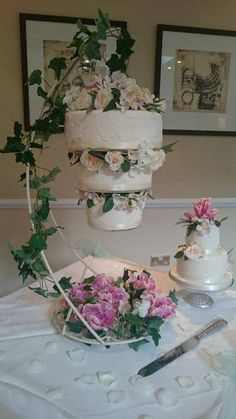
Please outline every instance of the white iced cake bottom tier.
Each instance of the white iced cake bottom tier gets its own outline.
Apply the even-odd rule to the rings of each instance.
[[[152,174],[151,170],[145,169],[133,169],[128,172],[123,172],[120,170],[117,172],[112,172],[109,167],[103,167],[98,171],[92,171],[87,169],[83,166],[81,164],[77,164],[74,168],[76,173],[76,183],[79,189],[84,191],[107,192],[111,191],[113,192],[117,192],[138,191],[151,188],[152,184]]]
[[[216,251],[210,252],[202,257],[194,260],[190,259],[185,260],[184,257],[178,258],[175,268],[175,273],[171,276],[176,276],[174,279],[184,288],[202,291],[208,290],[213,291],[221,290],[226,288],[232,284],[232,274],[229,265],[227,253],[225,249],[219,247]]]
[[[133,229],[137,227],[141,224],[142,220],[142,214],[143,210],[140,207],[130,208],[126,210],[120,210],[113,207],[109,212],[103,213],[103,204],[98,204],[90,208],[87,208],[87,216],[88,224],[93,227],[103,230],[111,231],[120,230],[126,230]]]
[[[114,149],[118,150],[137,149],[144,143],[146,148],[160,148],[162,143],[162,118],[158,113],[143,111],[128,110],[124,112],[115,110],[104,112],[100,110],[95,110],[90,112],[82,111],[70,111],[66,113],[65,122],[65,132],[67,144],[69,150],[79,150],[90,149],[101,150]]]

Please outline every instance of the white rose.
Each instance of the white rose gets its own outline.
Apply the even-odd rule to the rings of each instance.
[[[105,156],[105,160],[109,165],[110,169],[113,171],[117,171],[120,169],[121,165],[124,161],[124,157],[122,155],[119,151],[108,151]]]
[[[186,258],[193,260],[197,259],[203,256],[203,249],[199,246],[195,244],[193,244],[189,246],[184,250],[184,254]]]
[[[80,161],[82,165],[86,168],[91,171],[98,171],[103,166],[104,162],[100,159],[99,159],[94,156],[90,154],[88,150],[84,150],[80,158]]]
[[[139,150],[128,150],[128,157],[131,162],[134,162],[138,160],[139,156]]]
[[[114,207],[119,210],[126,210],[128,207],[129,202],[128,197],[125,196],[121,196],[117,194],[114,194],[113,197]]]
[[[148,148],[147,153],[150,157],[149,167],[154,171],[158,170],[163,164],[165,161],[165,154],[164,150],[155,150],[149,149]]]
[[[210,233],[211,229],[211,224],[209,220],[207,218],[206,220],[202,220],[200,224],[197,225],[196,229],[201,235],[205,235]]]
[[[166,108],[166,101],[165,100],[161,100],[158,104],[159,108],[161,112],[165,112]]]
[[[107,88],[103,88],[98,91],[96,98],[94,102],[94,105],[96,109],[101,109],[103,110],[109,103],[113,98],[113,96],[110,90],[106,89]]]
[[[131,307],[128,301],[121,300],[119,303],[119,305],[118,310],[121,315],[123,315],[130,311]]]
[[[139,300],[135,300],[133,305],[134,309],[133,310],[133,314],[137,314],[140,316],[138,317],[145,318],[147,316],[149,308],[150,308],[150,301],[145,299],[141,301]]]
[[[71,102],[70,109],[73,110],[88,110],[91,108],[92,104],[92,96],[84,89],[82,89],[79,95],[76,100],[72,103]]]

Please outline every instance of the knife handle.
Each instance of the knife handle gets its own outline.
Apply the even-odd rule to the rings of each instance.
[[[194,336],[200,339],[219,329],[220,329],[228,324],[228,322],[222,318],[218,318],[218,319],[213,320],[210,322],[201,330]]]

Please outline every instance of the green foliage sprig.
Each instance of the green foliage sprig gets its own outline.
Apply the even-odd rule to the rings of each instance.
[[[59,226],[53,227],[48,222],[51,202],[57,199],[52,195],[48,184],[53,181],[60,172],[58,166],[51,169],[42,168],[37,162],[35,151],[42,152],[51,135],[63,133],[66,107],[58,93],[61,84],[70,73],[76,65],[83,65],[85,59],[92,60],[101,60],[101,43],[111,36],[115,37],[117,41],[116,51],[106,63],[111,72],[118,70],[126,72],[129,57],[133,52],[132,48],[135,41],[130,36],[126,28],[117,29],[111,28],[108,14],[99,9],[95,30],[91,31],[79,19],[77,23],[78,30],[74,36],[70,46],[75,48],[74,55],[69,65],[65,57],[56,57],[51,60],[48,66],[54,72],[56,83],[51,87],[43,77],[41,70],[37,69],[30,75],[27,82],[29,86],[37,86],[37,95],[42,98],[42,109],[39,116],[30,128],[29,132],[23,132],[21,123],[15,121],[13,128],[13,136],[8,137],[5,146],[1,149],[0,153],[15,155],[16,162],[24,165],[25,170],[20,176],[20,181],[25,183],[28,169],[29,175],[29,186],[35,193],[35,200],[31,217],[33,225],[33,231],[27,242],[17,249],[11,246],[11,252],[18,266],[19,273],[24,281],[30,277],[38,280],[40,287],[34,288],[35,292],[46,297],[58,294],[49,292],[47,284],[48,272],[40,253],[47,249],[48,238],[57,232]],[[49,92],[45,90],[44,84],[48,84]]]

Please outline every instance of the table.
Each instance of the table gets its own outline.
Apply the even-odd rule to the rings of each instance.
[[[222,402],[222,390],[228,379],[223,370],[217,354],[222,351],[236,348],[236,291],[230,289],[214,295],[214,306],[202,309],[192,307],[183,301],[181,290],[177,292],[179,303],[176,316],[161,327],[162,338],[157,348],[151,343],[144,345],[136,352],[124,345],[115,346],[108,349],[98,346],[87,346],[57,334],[50,320],[50,316],[55,303],[53,299],[44,299],[26,288],[22,288],[0,300],[0,419],[156,419],[161,417],[165,419],[216,419]],[[225,318],[229,323],[226,328],[202,340],[198,347],[192,350],[140,383],[135,381],[138,370],[151,361],[187,338],[206,323],[217,316]],[[122,273],[124,267],[141,269],[130,262],[117,259],[97,259],[89,256],[87,260],[97,271],[117,275]],[[150,271],[165,293],[176,287],[166,273]],[[70,276],[74,279],[79,278],[82,270],[81,262],[77,262],[56,273],[57,277]],[[114,383],[108,386],[103,372],[109,372],[108,378],[113,377]],[[92,381],[89,385],[81,381]]]

